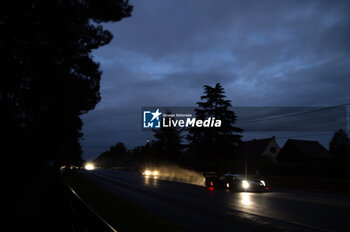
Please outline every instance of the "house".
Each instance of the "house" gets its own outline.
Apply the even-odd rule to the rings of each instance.
[[[260,160],[264,160],[275,161],[276,158],[280,151],[280,147],[279,146],[276,142],[274,136],[270,138],[260,139],[256,139],[248,141],[244,141],[239,145],[238,150],[238,155],[240,159],[253,161]]]
[[[292,139],[288,139],[287,141],[281,150],[277,158],[278,162],[294,162],[298,163],[303,162],[321,161],[325,161],[330,160],[332,156],[331,156],[330,152],[317,141],[299,140]]]

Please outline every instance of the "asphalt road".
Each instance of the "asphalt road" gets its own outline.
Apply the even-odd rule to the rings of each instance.
[[[150,212],[172,222],[187,231],[305,231],[350,231],[350,197],[328,194],[294,191],[279,190],[272,187],[270,192],[259,193],[241,192],[230,192],[226,190],[210,189],[206,187],[145,177],[129,172],[110,170],[95,170],[93,171],[81,171],[87,177],[97,182],[114,193]]]

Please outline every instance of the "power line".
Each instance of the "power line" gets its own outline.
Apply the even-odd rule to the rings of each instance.
[[[340,105],[328,107],[318,109],[314,110],[297,113],[284,115],[282,116],[271,118],[260,119],[254,120],[241,121],[241,122],[238,121],[237,123],[239,124],[260,122],[263,121],[268,121],[280,119],[285,118],[293,117],[301,115],[313,113],[328,110],[338,108],[348,105],[350,105],[350,101],[349,103],[345,103]]]
[[[335,131],[330,131],[330,132],[315,134],[302,135],[298,136],[278,136],[278,138],[282,138],[282,139],[286,138],[290,139],[288,138],[300,138],[307,137],[320,136],[324,135],[333,134],[334,132]]]

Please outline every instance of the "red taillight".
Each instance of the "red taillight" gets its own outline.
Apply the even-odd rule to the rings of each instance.
[[[267,190],[270,188],[266,187],[264,188]]]
[[[210,190],[214,190],[214,187],[209,187]]]

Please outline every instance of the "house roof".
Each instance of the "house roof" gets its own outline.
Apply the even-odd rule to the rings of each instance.
[[[274,137],[270,138],[262,139],[256,139],[248,141],[245,141],[240,144],[238,150],[238,154],[242,156],[249,157],[254,157],[262,155],[268,145],[271,141],[272,140],[274,140]]]
[[[289,147],[287,146],[292,146],[305,155],[309,157],[318,158],[329,158],[330,156],[330,154],[326,148],[321,145],[318,141],[299,140],[293,139],[288,139],[286,143],[283,148],[283,149],[287,149]]]

